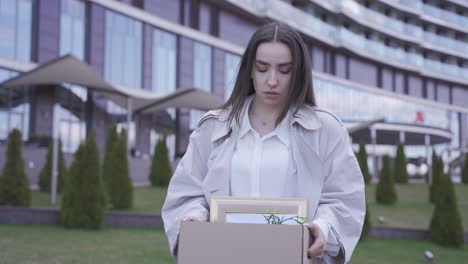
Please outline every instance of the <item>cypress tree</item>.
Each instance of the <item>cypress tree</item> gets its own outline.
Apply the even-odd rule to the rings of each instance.
[[[396,183],[405,184],[409,183],[408,182],[408,175],[406,165],[406,160],[404,150],[404,146],[401,142],[397,147],[396,159],[395,163],[394,176]]]
[[[464,161],[462,171],[462,183],[467,184],[468,184],[468,153],[465,153],[464,157]]]
[[[365,145],[364,143],[360,143],[359,147],[359,151],[357,155],[357,159],[360,166],[361,170],[364,180],[365,184],[367,184],[371,182],[371,176],[369,172],[369,169],[367,160],[368,158],[366,150]]]
[[[456,195],[454,189],[454,187],[449,175],[445,174],[440,177],[437,200],[434,202],[436,203],[430,225],[431,240],[440,245],[450,247],[462,247],[464,242],[464,236],[461,216],[458,210]]]
[[[156,144],[151,166],[151,169],[149,178],[152,186],[158,186],[167,187],[171,178],[172,174],[172,170],[171,165],[169,160],[168,151],[166,143],[166,138],[165,135],[162,139],[158,140],[158,143]]]
[[[113,209],[123,210],[124,209],[130,209],[133,205],[133,187],[131,179],[129,173],[127,153],[126,132],[123,130],[116,144],[111,153],[112,161],[114,161],[113,165],[113,169],[114,175],[112,175],[112,179],[107,182],[109,192],[108,193],[109,201]]]
[[[443,163],[442,158],[440,158],[436,155],[435,151],[433,151],[432,158],[432,182],[430,186],[429,193],[429,199],[431,203],[435,204],[436,200],[437,200],[437,196],[439,192],[438,189],[440,185],[440,178],[442,177],[443,171]]]
[[[361,233],[360,240],[361,240],[367,237],[369,231],[371,227],[370,217],[370,213],[369,208],[366,202],[366,212],[364,222],[363,228]]]
[[[110,184],[116,172],[115,163],[117,162],[113,159],[116,155],[112,155],[113,151],[117,144],[118,140],[118,135],[117,130],[115,125],[112,125],[108,128],[107,135],[105,151],[102,168],[102,172],[103,178],[106,188],[107,193],[110,194],[111,190]]]
[[[99,161],[99,154],[94,135],[94,133],[87,138],[86,142],[81,144],[75,154],[75,158],[71,166],[65,188],[61,210],[61,221],[66,228],[99,229],[102,225],[106,208],[106,203],[105,188],[103,183]]]
[[[151,186],[155,187],[160,185],[160,177],[158,171],[159,170],[157,162],[158,162],[158,159],[157,154],[159,146],[160,141],[159,138],[157,142],[155,145],[153,153],[152,161],[151,165],[149,178],[151,185]]]
[[[31,202],[31,194],[29,185],[29,181],[25,173],[24,166],[24,162],[22,154],[22,148],[23,144],[22,139],[21,132],[14,128],[8,137],[8,143],[5,155],[6,157],[5,164],[3,168],[2,173],[0,176],[0,205],[24,206],[29,207]]]
[[[379,182],[377,186],[376,193],[376,199],[377,203],[386,205],[390,205],[396,203],[397,197],[393,176],[391,172],[390,161],[389,157],[386,154],[383,158],[383,166],[380,177]]]
[[[63,151],[62,150],[62,144],[60,140],[59,139],[58,160],[58,187],[57,191],[60,192],[62,191],[65,185],[67,174],[67,169]]]
[[[41,170],[39,178],[39,184],[40,190],[46,192],[51,190],[52,165],[53,151],[53,144],[49,141],[47,154],[46,158],[46,162],[44,166]],[[57,192],[63,190],[65,178],[66,176],[67,170],[64,157],[62,150],[62,145],[59,139],[58,154],[58,177]]]

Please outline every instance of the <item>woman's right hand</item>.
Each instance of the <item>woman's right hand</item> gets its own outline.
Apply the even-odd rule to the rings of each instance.
[[[184,221],[193,222],[200,222],[200,221],[197,217],[191,216],[189,216],[185,218]]]

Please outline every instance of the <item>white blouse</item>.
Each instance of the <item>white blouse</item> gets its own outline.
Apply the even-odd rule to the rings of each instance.
[[[275,130],[266,135],[262,136],[252,128],[248,112],[254,97],[249,97],[246,102],[248,104],[242,118],[239,135],[231,164],[230,191],[231,196],[256,197],[274,198],[280,197],[284,197],[287,178],[287,171],[291,157],[289,143],[290,145],[290,114],[289,112]],[[331,256],[337,256],[340,249],[337,239],[331,231],[329,223],[321,219],[317,219],[312,222],[320,227],[325,237],[326,245],[325,249]]]
[[[239,137],[234,151],[231,165],[230,190],[232,196],[265,197],[283,197],[285,192],[284,188],[287,180],[287,169],[290,161],[289,145],[290,141],[289,136],[289,115],[279,124],[275,130],[266,135],[262,136],[252,128],[247,109],[242,119],[239,133]],[[252,100],[250,100],[248,109]]]

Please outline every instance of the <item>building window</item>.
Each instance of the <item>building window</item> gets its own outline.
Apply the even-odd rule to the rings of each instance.
[[[153,63],[152,76],[152,87],[153,91],[160,95],[166,95],[176,90],[176,57],[177,43],[175,35],[158,29],[154,29],[153,33],[153,55],[152,59]]]
[[[229,53],[225,53],[225,63],[224,76],[225,100],[229,99],[230,96],[234,87],[238,72],[240,61],[240,56]]]
[[[212,50],[210,46],[198,42],[194,42],[193,51],[193,83],[194,87],[211,93],[212,73]],[[191,112],[190,125],[190,129],[194,129],[200,119],[203,115],[205,111],[193,110]]]
[[[54,134],[60,138],[62,145],[62,151],[69,153],[74,153],[79,147],[80,143],[84,141],[86,136],[85,107],[87,99],[87,89],[75,85],[63,84],[64,89],[58,89],[58,103],[54,107]]]
[[[383,118],[389,123],[393,123],[415,125],[421,125],[445,129],[450,129],[448,114],[447,110],[413,102],[407,102],[401,99],[381,95],[357,89],[347,85],[332,81],[324,80],[315,78],[313,81],[314,91],[317,97],[321,99],[321,106],[327,109],[332,109],[344,122],[360,122]],[[337,97],[348,98],[345,104],[335,100]]]
[[[71,54],[81,60],[84,60],[85,27],[85,3],[80,0],[62,0],[61,3],[60,34],[60,55]]]
[[[70,153],[74,153],[78,148],[79,144],[86,138],[86,123],[84,120],[84,106],[87,99],[87,89],[83,87],[75,85],[64,84],[65,91],[61,91],[61,104],[54,109],[57,119],[59,137],[62,143],[62,151]],[[61,0],[60,35],[60,55],[70,54],[84,61],[85,29],[85,3],[80,0]]]
[[[125,129],[129,139],[128,144],[128,149],[132,148],[135,144],[136,130],[135,120],[130,120],[130,125],[127,121],[127,114],[128,112],[126,106],[122,106],[113,102],[114,101],[107,100],[105,105],[107,114],[108,114],[110,124],[115,124],[118,132],[121,133],[123,129]],[[134,117],[132,114],[132,118]]]
[[[86,134],[86,128],[85,123],[78,117],[69,111],[65,108],[58,106],[56,109],[54,114],[58,114],[59,133],[59,137],[61,141],[62,145],[62,151],[68,153],[74,153],[78,148],[81,142],[85,140]]]
[[[3,58],[22,61],[30,61],[31,55],[31,38],[32,16],[32,4],[31,0],[0,0],[0,57]]]
[[[13,71],[1,68],[0,69],[0,83],[5,81],[18,75],[18,73]]]
[[[175,134],[169,134],[171,135],[166,135],[166,145],[168,149],[168,156],[170,161],[173,161],[175,156]],[[157,133],[156,130],[152,129],[150,133],[150,143],[151,147],[149,151],[151,155],[155,155],[154,154],[155,147],[159,140],[163,138],[164,134],[160,133]]]
[[[105,70],[104,75],[105,79],[113,83],[130,88],[141,88],[142,70],[142,23],[138,21],[117,13],[107,10],[106,11],[106,19],[105,48]]]
[[[177,44],[177,39],[176,35],[159,29],[154,29],[153,34],[153,51],[152,86],[153,91],[159,95],[166,95],[175,91],[176,89],[176,76]],[[166,142],[169,152],[169,156],[171,160],[174,158],[175,146],[175,136],[172,130],[157,131],[152,125],[150,133],[150,141],[149,152],[152,156],[158,140],[163,138],[164,134],[166,134]],[[167,122],[175,123],[175,109],[168,109],[160,113],[165,112],[164,117]],[[153,113],[153,121],[156,114],[156,117],[159,113]]]
[[[27,140],[29,136],[29,113],[30,109],[29,100],[29,93],[27,88],[16,87],[18,88],[6,88],[0,89],[0,140],[6,140],[12,129],[18,129],[22,134],[23,140]],[[0,68],[0,83],[17,75],[17,73],[12,71]]]

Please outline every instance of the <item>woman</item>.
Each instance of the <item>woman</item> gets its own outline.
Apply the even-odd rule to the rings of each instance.
[[[341,263],[348,262],[360,236],[365,213],[364,185],[361,173],[350,145],[347,132],[340,120],[332,114],[317,107],[313,93],[310,59],[305,45],[299,34],[286,25],[275,22],[263,26],[254,33],[243,55],[235,85],[231,97],[221,109],[208,112],[200,121],[191,136],[187,152],[180,162],[171,180],[162,213],[165,228],[173,254],[175,254],[180,221],[190,220],[199,221],[208,221],[210,196],[215,195],[266,197],[306,197],[308,201],[308,228],[313,242],[308,251],[309,257],[321,257],[328,263]]]

